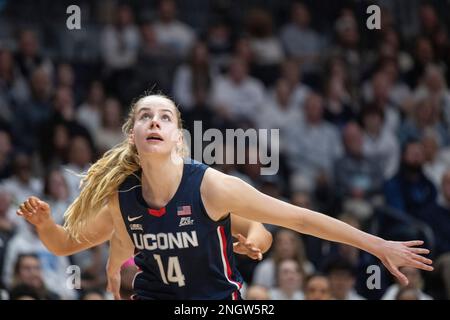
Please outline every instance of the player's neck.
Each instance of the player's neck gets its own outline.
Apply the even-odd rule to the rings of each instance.
[[[145,159],[141,161],[142,173],[142,190],[143,196],[147,203],[153,207],[159,208],[165,206],[173,197],[181,181],[183,170],[183,162],[177,163],[173,161],[153,158],[154,159]]]

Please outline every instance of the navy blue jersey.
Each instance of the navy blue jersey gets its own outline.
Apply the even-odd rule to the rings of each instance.
[[[181,182],[174,196],[164,208],[150,208],[143,198],[141,184],[141,171],[136,172],[128,177],[119,187],[119,200],[121,213],[128,232],[136,248],[135,262],[140,270],[133,282],[133,287],[138,299],[236,299],[240,297],[239,290],[241,288],[242,278],[235,266],[231,233],[231,222],[229,216],[217,222],[210,219],[203,205],[200,192],[200,186],[207,166],[193,160],[185,160]]]

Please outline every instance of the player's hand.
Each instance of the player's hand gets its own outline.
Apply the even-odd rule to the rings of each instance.
[[[121,279],[120,268],[118,271],[114,272],[109,271],[107,267],[107,291],[112,293],[115,300],[121,300],[120,291]]]
[[[18,215],[23,217],[29,222],[38,228],[55,222],[52,220],[50,206],[45,202],[36,197],[32,196],[20,205],[16,213]]]
[[[233,251],[236,253],[246,255],[251,258],[255,260],[262,260],[262,254],[261,250],[257,247],[256,248],[255,244],[242,235],[241,234],[234,235],[234,237],[238,239],[238,242],[233,243]]]
[[[379,255],[377,255],[382,262],[386,267],[400,282],[402,284],[406,286],[409,282],[407,278],[398,268],[406,266],[428,271],[433,271],[432,260],[422,256],[423,254],[427,254],[430,252],[428,249],[416,247],[424,243],[420,240],[415,241],[400,242],[394,241],[385,241],[381,246]]]

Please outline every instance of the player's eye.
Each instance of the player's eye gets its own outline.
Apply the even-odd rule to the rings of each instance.
[[[169,115],[165,114],[163,115],[162,115],[161,119],[166,121],[170,121],[171,119]]]
[[[140,119],[143,120],[149,119],[151,117],[149,113],[143,113],[142,115],[141,113]]]

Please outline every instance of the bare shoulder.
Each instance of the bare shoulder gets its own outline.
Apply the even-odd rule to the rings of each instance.
[[[236,184],[240,184],[238,183],[243,181],[236,177],[228,175],[217,170],[212,168],[208,168],[205,173],[201,186],[201,191],[202,195],[214,197],[220,197],[220,195],[225,195],[229,193]]]
[[[214,220],[218,220],[231,211],[230,204],[232,202],[235,195],[236,187],[242,181],[238,178],[225,174],[212,168],[208,168],[205,173],[200,189],[203,202],[210,217]]]

